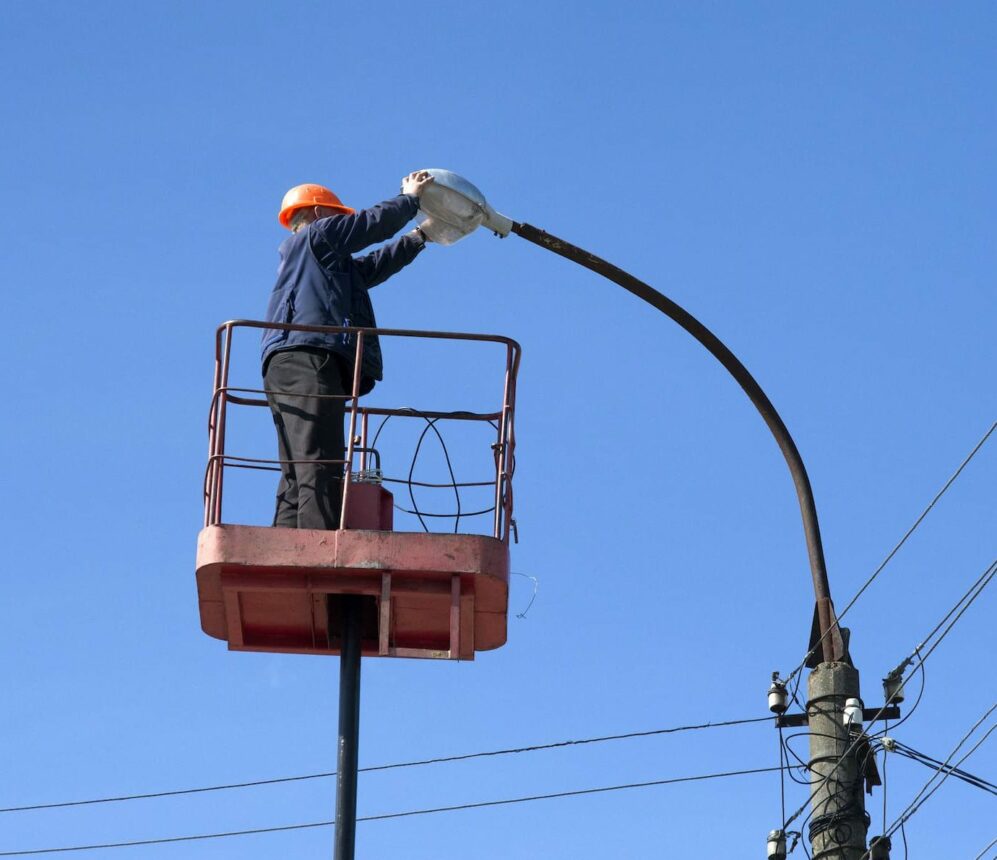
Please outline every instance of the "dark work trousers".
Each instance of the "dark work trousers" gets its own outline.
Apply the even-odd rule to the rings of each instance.
[[[264,383],[277,432],[279,459],[304,462],[282,463],[273,526],[289,528],[338,529],[340,521],[343,463],[322,464],[323,460],[344,460],[344,399],[319,397],[313,395],[344,395],[344,362],[335,354],[317,348],[301,347],[274,353],[269,359],[264,372]]]

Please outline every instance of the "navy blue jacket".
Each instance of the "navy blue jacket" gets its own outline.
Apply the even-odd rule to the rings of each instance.
[[[399,196],[351,215],[337,215],[315,221],[290,236],[280,246],[280,265],[267,310],[266,321],[307,325],[375,327],[376,323],[368,289],[382,282],[411,262],[426,245],[421,238],[407,234],[365,256],[354,258],[352,254],[372,244],[386,240],[399,231],[418,211],[419,199],[411,194]],[[355,338],[349,335],[265,329],[262,341],[263,366],[273,352],[305,346],[322,348],[344,356],[352,368],[355,351]],[[382,376],[382,358],[378,338],[367,336],[364,340],[364,353],[361,371],[361,393],[367,393]]]

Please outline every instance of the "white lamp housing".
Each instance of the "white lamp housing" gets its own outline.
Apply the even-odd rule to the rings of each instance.
[[[478,188],[462,177],[446,169],[427,169],[434,181],[423,190],[420,202],[420,227],[431,240],[442,245],[451,245],[473,232],[478,226],[483,225],[501,237],[507,236],[511,230],[513,221],[492,209]]]

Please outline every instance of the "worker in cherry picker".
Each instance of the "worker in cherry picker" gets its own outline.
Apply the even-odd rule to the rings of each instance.
[[[376,327],[369,291],[413,261],[428,241],[419,227],[366,255],[354,257],[354,253],[395,236],[419,211],[421,193],[433,179],[424,170],[404,177],[400,195],[359,212],[344,205],[334,193],[321,185],[303,184],[290,189],[283,199],[278,221],[292,233],[280,246],[280,265],[265,319],[269,322],[327,326]],[[339,528],[343,469],[342,463],[322,463],[344,459],[344,399],[314,396],[347,394],[352,391],[356,343],[351,335],[266,329],[263,334],[262,351],[264,384],[276,429],[281,470],[273,526],[292,528],[334,529]],[[382,376],[382,358],[377,336],[364,338],[360,393],[368,393]]]

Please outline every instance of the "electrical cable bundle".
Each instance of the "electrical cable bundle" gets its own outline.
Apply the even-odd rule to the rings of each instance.
[[[394,504],[398,510],[416,516],[425,532],[430,530],[423,517],[454,519],[454,534],[459,532],[460,519],[484,515],[495,511],[495,505],[479,510],[470,512],[463,512],[459,487],[494,486],[495,481],[465,482],[457,481],[447,446],[443,436],[436,425],[441,416],[431,417],[412,407],[404,407],[404,411],[425,420],[426,426],[418,438],[413,454],[407,478],[382,478],[387,483],[398,483],[407,485],[411,509]],[[447,483],[428,483],[415,481],[413,477],[424,439],[430,430],[435,434],[440,444],[451,480]],[[437,488],[453,488],[455,497],[456,509],[455,513],[431,513],[420,510],[413,491],[414,486]],[[371,442],[370,449],[375,451],[378,439],[388,420],[395,416],[387,415],[382,420]],[[454,411],[445,414],[449,418],[465,417],[471,414],[465,411]],[[510,480],[515,470],[515,459],[513,455],[509,472]],[[487,421],[496,430],[498,425],[492,420]]]
[[[890,745],[885,748],[937,771],[943,771],[969,784],[995,795],[997,795],[997,785],[982,778],[967,772],[957,767],[947,766],[942,762],[916,750],[909,746],[894,739],[890,738]]]

